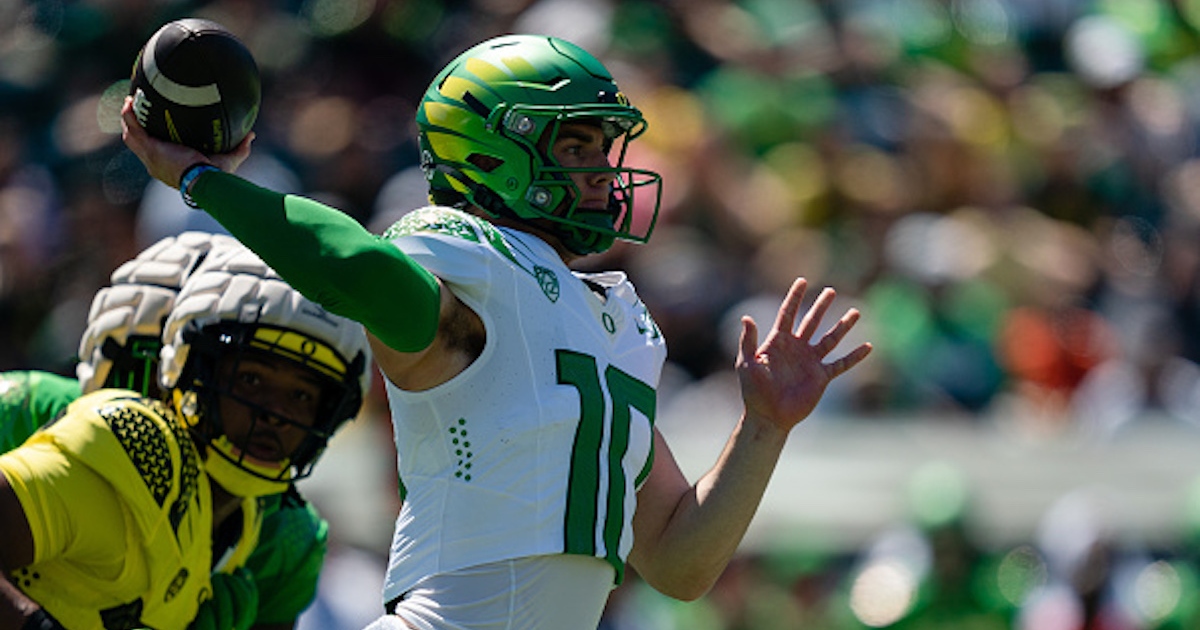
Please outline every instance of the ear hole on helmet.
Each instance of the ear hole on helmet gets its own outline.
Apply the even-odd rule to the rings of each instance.
[[[476,153],[474,153],[466,158],[466,161],[486,173],[490,173],[496,169],[503,165],[503,160],[495,157]]]

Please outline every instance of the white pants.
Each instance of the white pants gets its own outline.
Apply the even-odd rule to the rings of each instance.
[[[573,629],[584,630],[597,627],[613,585],[614,571],[608,563],[599,558],[566,554],[530,557],[492,563],[425,578],[399,600],[394,615],[385,615],[368,626],[366,630],[553,630]]]

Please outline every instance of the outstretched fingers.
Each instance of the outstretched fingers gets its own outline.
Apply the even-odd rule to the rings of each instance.
[[[773,328],[763,347],[759,347],[757,327],[751,318],[744,316],[739,348],[738,364],[743,365],[755,361],[758,354],[777,341],[772,340],[793,339],[812,348],[812,355],[820,362],[836,349],[860,319],[861,315],[858,309],[851,308],[813,343],[818,328],[828,313],[837,295],[834,289],[827,287],[823,289],[802,317],[797,327],[796,323],[808,285],[807,279],[798,278],[792,284],[777,314]],[[828,377],[832,379],[849,370],[862,361],[872,350],[871,343],[863,343],[836,360],[822,364]]]
[[[859,309],[851,308],[821,336],[815,343],[811,343],[821,323],[829,311],[837,295],[834,289],[828,287],[823,289],[814,302],[804,315],[795,333],[796,339],[811,344],[817,357],[825,358],[839,346],[861,318]],[[870,354],[872,347],[870,343],[863,343],[841,357],[824,365],[830,379],[835,378],[854,367]],[[795,320],[806,284],[801,278],[794,283],[780,312],[776,327],[785,326]]]
[[[824,334],[815,346],[819,356],[824,357],[833,351],[842,341],[859,320],[861,315],[857,309],[851,308]],[[825,365],[832,379],[852,368],[864,359],[870,352],[872,348],[871,344],[864,343],[842,357]]]
[[[820,356],[826,356],[838,346],[860,318],[860,312],[856,309],[852,308],[847,311],[829,330],[824,333],[815,347]]]
[[[836,296],[836,292],[831,288],[827,287],[821,291],[814,303],[807,312],[801,322],[796,334],[798,338],[807,342],[816,334],[817,328],[825,316]]]
[[[846,355],[832,362],[827,364],[827,369],[831,379],[839,376],[857,365],[869,355],[873,348],[872,344],[868,342],[860,345]]]
[[[807,280],[803,278],[798,278],[792,284],[777,315],[773,328],[773,334],[790,334],[794,329],[797,316],[802,305],[804,295],[808,285]]]

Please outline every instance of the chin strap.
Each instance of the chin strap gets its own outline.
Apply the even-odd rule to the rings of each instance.
[[[443,164],[434,164],[433,168],[448,178],[460,183],[470,191],[470,201],[495,216],[521,220],[519,216],[492,190],[470,179],[459,170]]]
[[[289,462],[285,460],[273,466],[258,465],[245,461],[234,463],[235,456],[232,445],[225,436],[221,436],[209,445],[204,467],[210,478],[231,494],[241,497],[250,498],[282,493],[288,489],[290,483]]]

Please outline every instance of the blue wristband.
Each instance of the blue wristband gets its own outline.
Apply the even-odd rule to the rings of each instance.
[[[196,179],[202,174],[209,171],[219,171],[219,168],[211,164],[202,162],[199,162],[188,167],[181,176],[179,190],[184,201],[189,207],[196,208],[200,207],[192,198],[190,193]]]

